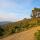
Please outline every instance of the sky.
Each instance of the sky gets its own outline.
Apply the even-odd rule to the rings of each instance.
[[[0,0],[0,21],[16,21],[26,18],[30,18],[30,16],[32,13],[32,8],[36,8],[34,7],[39,8],[40,8],[40,0]]]

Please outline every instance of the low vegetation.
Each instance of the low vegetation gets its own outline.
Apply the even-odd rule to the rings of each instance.
[[[35,34],[35,40],[40,40],[40,30],[38,30]]]
[[[18,33],[28,29],[32,27],[34,27],[40,25],[40,23],[39,19],[35,18],[37,19],[34,18],[30,19],[26,19],[26,18],[22,20],[17,22],[9,23],[4,25],[0,25],[0,37],[4,37],[14,33]]]

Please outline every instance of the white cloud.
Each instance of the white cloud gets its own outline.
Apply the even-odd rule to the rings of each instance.
[[[16,17],[15,13],[1,13],[0,16],[1,20],[3,18],[15,18]]]
[[[24,13],[25,14],[25,13],[27,11],[26,9],[29,7],[30,7],[31,4],[32,4],[32,0],[24,0],[24,3],[23,0],[20,0],[20,1],[14,1],[12,0],[13,2],[10,1],[10,0],[0,0],[0,8],[15,8],[11,10],[11,9],[8,11],[8,9],[5,9],[4,12],[6,11],[6,12],[14,11],[15,13],[0,13],[0,20],[11,20],[11,21],[17,21],[23,19],[26,15],[24,15],[22,17],[21,16],[19,17],[19,15],[18,16],[16,15],[18,13],[20,14],[20,13]],[[0,12],[2,12],[1,10]],[[28,15],[30,15],[28,14]],[[3,10],[3,9],[2,9]],[[16,9],[16,10],[15,9]],[[15,11],[14,10],[15,10]],[[24,10],[24,11],[23,10]],[[17,12],[16,12],[17,11]],[[29,16],[28,17],[29,17]],[[20,18],[21,17],[21,18]]]

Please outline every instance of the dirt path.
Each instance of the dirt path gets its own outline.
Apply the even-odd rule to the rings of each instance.
[[[38,30],[40,30],[40,26],[36,27],[33,27],[26,31],[15,34],[2,39],[0,39],[1,40],[34,40],[34,33]]]

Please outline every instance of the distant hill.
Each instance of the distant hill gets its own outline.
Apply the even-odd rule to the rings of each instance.
[[[17,21],[17,22],[0,22],[0,36],[3,36],[4,37],[10,35],[10,34],[18,33],[28,29],[32,27],[34,27],[40,25],[40,20],[38,18],[26,19],[25,17],[23,20],[20,21]],[[4,35],[5,35],[5,36]]]
[[[4,22],[0,22],[0,26],[1,25],[7,24],[12,22],[6,21],[2,21]]]

